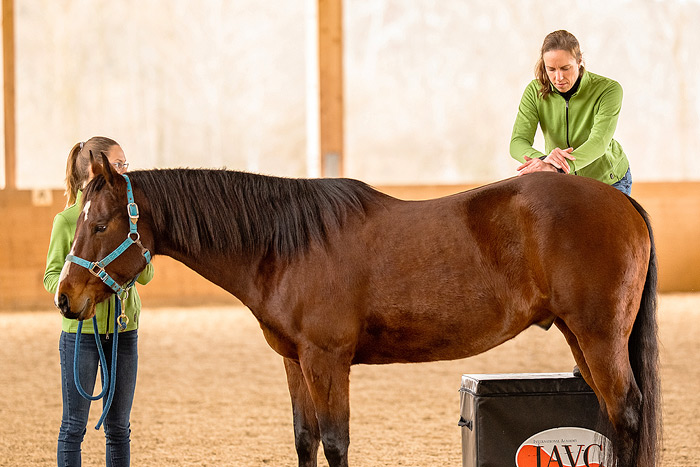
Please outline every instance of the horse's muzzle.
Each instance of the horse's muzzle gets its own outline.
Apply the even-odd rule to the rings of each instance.
[[[70,310],[70,306],[68,297],[64,294],[57,295],[56,305],[59,309],[62,315],[67,318],[74,319],[72,315]]]
[[[57,298],[56,305],[59,309],[63,316],[69,319],[80,319],[80,316],[84,310],[74,311],[76,310],[71,310],[70,301],[66,294],[59,294]]]

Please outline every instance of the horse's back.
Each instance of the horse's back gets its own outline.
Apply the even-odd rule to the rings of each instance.
[[[530,257],[526,266],[536,270],[523,273],[549,289],[567,287],[582,294],[613,289],[612,284],[621,284],[633,276],[637,278],[645,277],[651,243],[649,229],[642,214],[626,195],[607,185],[589,178],[550,173],[534,173],[487,186],[484,191],[475,195],[469,203],[473,223],[478,225],[477,219],[486,220],[495,227],[487,229],[481,240],[485,243],[503,246],[504,241],[497,231],[502,230],[511,235],[520,236],[521,253]]]
[[[650,246],[650,234],[644,218],[627,196],[612,187],[588,178],[546,173],[518,177],[512,183],[520,189],[516,197],[523,216],[527,216],[532,233],[557,262],[569,263],[569,268],[577,268],[589,272],[597,264],[601,270],[623,266],[619,262],[629,262],[629,255],[648,254]],[[565,257],[555,259],[554,252]]]

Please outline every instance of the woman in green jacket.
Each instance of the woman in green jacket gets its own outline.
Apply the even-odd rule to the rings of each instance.
[[[120,174],[125,173],[128,167],[123,150],[114,140],[103,137],[93,137],[86,142],[75,144],[69,155],[66,172],[68,207],[54,218],[43,285],[51,293],[56,293],[60,274],[74,238],[77,220],[81,211],[81,190],[93,176],[89,160],[89,152],[106,154],[110,162]],[[104,421],[106,444],[106,466],[128,466],[130,462],[130,414],[136,382],[137,364],[137,333],[141,304],[136,287],[132,287],[122,309],[129,318],[126,331],[120,331],[118,343],[116,389],[111,407]],[[73,361],[78,322],[64,317],[59,345],[62,385],[63,412],[57,447],[58,466],[81,466],[81,444],[86,432],[90,402],[79,394],[74,382]],[[94,337],[81,339],[79,375],[81,383],[88,393],[93,394],[99,359]],[[107,370],[111,364],[111,342],[114,329],[115,297],[98,304],[96,310],[100,338],[107,361]],[[136,281],[141,284],[147,284],[153,277],[153,266],[150,262]],[[93,334],[92,322],[82,327],[82,334]]]
[[[579,44],[576,38],[568,31],[560,30],[547,35],[542,45],[540,58],[535,69],[536,79],[529,84],[523,93],[513,130],[510,146],[510,156],[523,163],[517,168],[519,175],[540,171],[556,171],[590,177],[612,186],[629,195],[632,182],[629,162],[620,144],[613,138],[622,104],[622,88],[616,81],[597,75],[585,70]],[[538,123],[542,130],[545,142],[545,154],[532,147]]]

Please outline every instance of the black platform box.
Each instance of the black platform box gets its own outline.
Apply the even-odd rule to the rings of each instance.
[[[594,460],[600,458],[604,443],[602,436],[595,432],[599,416],[599,406],[596,396],[584,380],[569,373],[539,373],[535,374],[483,374],[463,375],[460,392],[463,467],[531,467],[551,465],[577,466],[598,465]],[[530,460],[522,460],[528,455]]]

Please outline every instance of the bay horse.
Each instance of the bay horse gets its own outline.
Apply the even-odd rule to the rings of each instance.
[[[283,357],[291,400],[296,449],[300,466],[315,466],[320,441],[330,467],[347,466],[349,441],[349,371],[353,364],[380,364],[458,359],[482,353],[516,336],[531,325],[558,327],[565,337],[583,377],[597,395],[613,433],[618,467],[656,466],[661,426],[656,309],[657,269],[654,242],[648,215],[635,200],[602,183],[582,177],[550,173],[536,173],[504,180],[461,193],[425,201],[401,201],[353,179],[290,179],[226,170],[190,169],[137,170],[129,174],[139,215],[138,228],[142,249],[129,247],[105,269],[119,284],[130,282],[146,265],[143,247],[155,255],[169,255],[237,297],[254,314],[270,347]],[[130,233],[126,182],[105,159],[92,159],[93,180],[86,186],[71,255],[95,261],[108,255]],[[93,317],[96,304],[114,292],[86,268],[66,262],[55,299],[64,317],[83,320]]]

